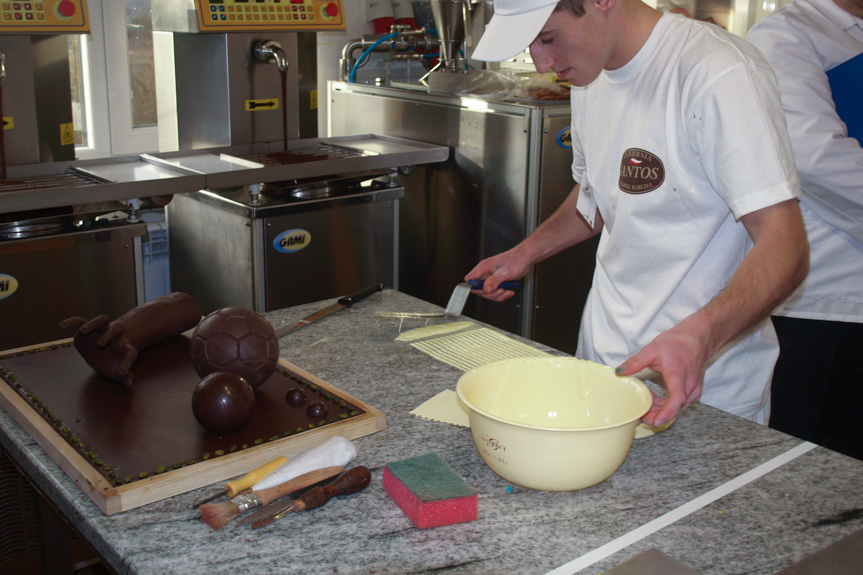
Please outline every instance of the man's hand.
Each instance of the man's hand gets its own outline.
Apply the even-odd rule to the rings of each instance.
[[[796,200],[788,200],[743,216],[741,221],[753,239],[754,246],[746,255],[728,284],[713,300],[672,328],[660,334],[618,368],[618,375],[632,375],[648,367],[662,374],[668,397],[655,399],[653,407],[642,420],[649,425],[658,426],[670,421],[687,405],[697,400],[701,394],[706,363],[727,343],[765,318],[804,278],[808,270],[808,247],[805,230]]]
[[[645,369],[651,369],[661,374],[666,388],[666,398],[654,396],[653,406],[641,420],[654,428],[673,421],[684,407],[697,401],[701,395],[706,362],[708,361],[707,343],[697,332],[689,328],[685,320],[677,326],[659,335],[616,369],[616,374],[624,376],[633,375]]]
[[[576,207],[580,186],[576,185],[558,209],[547,219],[526,239],[510,250],[483,260],[472,269],[465,277],[465,281],[476,279],[485,279],[483,290],[475,290],[474,293],[492,301],[503,302],[514,295],[514,291],[499,289],[500,282],[513,281],[523,278],[534,264],[599,233],[603,226],[602,219],[597,211],[594,226],[589,226],[581,216]]]
[[[498,286],[504,281],[513,281],[523,278],[530,268],[530,262],[522,253],[518,246],[510,250],[483,260],[472,269],[465,277],[465,281],[476,279],[484,279],[484,286],[479,290],[475,290],[472,292],[492,301],[499,302],[505,301],[514,295],[515,291],[502,289]]]

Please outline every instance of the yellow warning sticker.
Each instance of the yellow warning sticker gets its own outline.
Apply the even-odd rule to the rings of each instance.
[[[279,109],[279,99],[273,99],[245,100],[245,111],[253,111],[275,110]]]
[[[318,90],[312,90],[310,93],[310,109],[314,110],[318,108]]]
[[[10,130],[14,129],[14,118],[11,116],[4,116],[3,119],[3,129],[6,130]]]
[[[74,126],[72,122],[66,123],[60,125],[60,130],[61,134],[60,143],[62,145],[74,145],[75,141],[74,132]]]

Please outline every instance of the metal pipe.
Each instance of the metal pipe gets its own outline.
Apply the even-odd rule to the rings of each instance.
[[[373,45],[381,37],[375,37],[371,39],[364,37],[359,39],[355,39],[351,41],[343,47],[340,69],[340,81],[347,81],[354,66],[356,61],[353,55],[356,50],[364,51]],[[382,44],[373,50],[379,52],[390,51],[389,45],[385,45]]]
[[[406,55],[405,52],[411,49],[431,49],[441,47],[438,39],[426,36],[427,32],[423,30],[403,31],[391,42],[384,43],[374,48],[373,52],[393,52],[393,60],[407,60],[422,59],[422,54]],[[364,51],[370,47],[382,37],[380,35],[372,37],[363,37],[351,40],[343,47],[339,73],[339,81],[347,81],[351,71],[356,63],[354,54],[357,50]],[[361,62],[360,67],[366,63]]]

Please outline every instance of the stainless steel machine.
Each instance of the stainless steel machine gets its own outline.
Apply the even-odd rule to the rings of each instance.
[[[467,75],[463,70],[466,57],[480,36],[485,22],[491,17],[491,3],[466,0],[431,0],[444,57],[457,63],[446,63],[414,82],[396,82],[380,85],[342,81],[329,83],[329,135],[336,136],[363,133],[373,128],[385,134],[446,146],[452,151],[447,162],[423,166],[402,178],[406,188],[412,191],[401,201],[399,283],[401,291],[444,306],[453,287],[481,259],[511,248],[529,234],[560,205],[574,185],[571,175],[570,110],[568,99],[556,101],[481,97],[453,93]],[[575,353],[579,321],[591,282],[597,239],[566,251],[540,263],[523,281],[516,297],[502,304],[471,297],[463,313],[569,353]],[[357,60],[349,58],[342,64],[354,67]],[[468,31],[472,31],[473,42],[468,42]]]
[[[67,35],[87,33],[90,25],[85,1],[48,0],[41,2],[4,2],[0,8],[0,100],[4,129],[0,131],[0,319],[0,351],[66,337],[70,334],[59,328],[58,322],[72,315],[120,314],[137,304],[140,272],[135,253],[140,253],[140,238],[145,232],[145,225],[109,215],[124,206],[119,202],[107,201],[110,195],[84,197],[79,191],[93,189],[106,182],[90,173],[67,169],[74,158],[74,139],[67,41]]]
[[[177,197],[167,206],[172,289],[193,294],[206,312],[230,305],[263,311],[341,295],[376,282],[398,288],[398,205],[405,192],[396,179],[399,169],[447,159],[447,148],[380,135],[375,126],[359,137],[314,139],[316,125],[315,30],[344,29],[341,0],[295,0],[289,3],[276,0],[154,0],[153,5],[161,161],[194,174],[207,174],[207,190]]]
[[[289,2],[270,0],[152,0],[153,28],[160,152],[213,148],[246,144],[285,141],[285,129],[289,139],[317,137],[317,96],[316,31],[345,29],[341,0],[305,0]]]
[[[205,312],[228,306],[241,306],[260,311],[276,309],[349,293],[363,286],[378,283],[397,288],[398,234],[398,203],[405,190],[393,182],[397,168],[446,159],[447,148],[382,136],[368,135],[348,138],[291,141],[292,155],[309,161],[301,164],[280,164],[280,153],[244,153],[240,156],[173,155],[168,161],[197,170],[209,170],[208,164],[240,161],[265,164],[275,158],[274,164],[265,167],[268,183],[243,185],[249,175],[236,172],[208,173],[208,190],[176,197],[167,208],[172,289],[194,294]]]
[[[393,274],[396,244],[361,242],[370,228],[356,232],[354,223],[367,221],[366,204],[376,204],[383,213],[396,213],[399,190],[390,175],[414,165],[446,159],[447,148],[369,134],[364,137],[317,139],[304,125],[315,126],[315,91],[303,92],[309,75],[299,57],[309,39],[303,31],[345,26],[338,0],[269,1],[196,0],[167,2],[191,32],[170,33],[177,42],[217,44],[213,51],[198,50],[189,68],[178,67],[179,58],[158,62],[194,82],[174,91],[176,123],[164,133],[174,135],[174,151],[87,161],[75,160],[66,35],[85,32],[89,26],[85,0],[50,0],[36,3],[4,3],[0,8],[0,42],[4,119],[0,149],[7,151],[0,187],[0,349],[11,349],[70,336],[56,326],[66,317],[105,314],[115,318],[144,300],[141,237],[147,232],[139,214],[140,207],[170,205],[175,217],[169,238],[180,263],[173,288],[201,293],[206,306],[237,305],[266,309],[266,294],[285,294],[285,299],[270,299],[272,307],[340,295],[356,288],[366,279],[353,266],[368,268],[375,283],[388,280],[384,268]],[[257,251],[269,229],[281,224],[310,232],[311,244],[280,264]],[[245,211],[244,219],[232,229],[201,228],[195,215],[182,225],[184,207],[213,196],[220,199],[209,213]],[[232,271],[213,280],[190,270],[213,270],[217,257],[195,245],[224,246],[236,242],[237,232],[245,231],[248,249],[239,257],[230,250],[217,250],[218,258]],[[329,229],[314,227],[304,219],[287,221],[284,214],[308,213],[333,205]],[[228,283],[229,276],[251,287],[242,292],[210,287]],[[331,251],[316,251],[328,238],[348,237]],[[299,260],[310,255],[319,268],[339,273],[320,273]],[[318,287],[313,293],[296,288],[298,281]],[[359,250],[380,265],[377,269],[357,256]],[[375,229],[395,229],[394,217],[389,225],[376,220]],[[294,30],[282,38],[271,30]],[[235,35],[248,44],[237,50]],[[286,280],[273,283],[280,272]]]

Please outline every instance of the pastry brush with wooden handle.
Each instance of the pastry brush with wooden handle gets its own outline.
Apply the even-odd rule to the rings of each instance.
[[[281,510],[277,510],[270,516],[252,523],[252,528],[256,529],[266,526],[292,512],[301,512],[311,510],[323,506],[331,499],[335,497],[360,492],[370,484],[371,476],[369,469],[364,466],[356,466],[342,473],[333,482],[323,486],[314,487],[292,502],[286,502]]]
[[[218,530],[241,513],[252,509],[266,505],[280,498],[338,474],[345,470],[341,465],[314,470],[306,473],[274,487],[239,495],[225,503],[201,505],[200,509],[201,519],[211,527]]]

